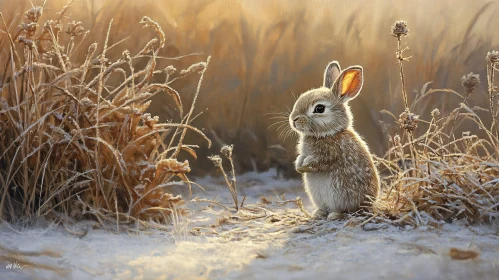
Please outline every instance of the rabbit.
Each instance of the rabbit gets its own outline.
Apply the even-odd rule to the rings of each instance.
[[[367,145],[352,127],[353,118],[348,102],[358,95],[363,85],[363,68],[359,66],[352,66],[341,71],[338,61],[331,61],[324,71],[323,87],[313,89],[301,94],[295,103],[289,118],[289,123],[291,127],[299,136],[297,147],[298,155],[295,162],[295,168],[302,176],[305,189],[316,209],[313,213],[313,218],[333,220],[342,218],[344,213],[355,212],[362,206],[370,205],[378,197],[380,179],[371,154]]]

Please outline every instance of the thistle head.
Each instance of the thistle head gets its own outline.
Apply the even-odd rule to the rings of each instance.
[[[487,61],[492,64],[499,62],[499,51],[491,50],[493,51],[488,52],[486,58]]]
[[[402,128],[407,131],[409,132],[413,132],[417,128],[419,120],[419,115],[416,115],[407,109],[399,115],[399,122]]]
[[[231,159],[232,155],[233,147],[233,145],[225,145],[221,148],[221,152],[227,159]]]
[[[392,36],[400,38],[402,36],[407,36],[409,32],[408,25],[407,27],[407,23],[408,22],[400,20],[402,21],[396,21],[392,27],[391,28],[391,34]]]
[[[34,6],[36,7],[33,7],[29,10],[25,12],[25,17],[30,23],[33,22],[38,22],[39,18],[41,17],[43,12],[43,8],[39,6]]]
[[[214,163],[215,167],[222,167],[222,160],[220,156],[216,155],[212,155],[212,156],[207,157]]]
[[[68,23],[67,24],[66,29],[66,33],[73,37],[76,37],[84,34],[85,32],[85,30],[83,26],[81,21],[75,22],[77,21],[72,21]]]
[[[463,76],[461,79],[461,83],[467,94],[468,95],[474,91],[479,85],[480,83],[479,74],[475,74],[472,72],[468,74]]]
[[[435,118],[439,116],[440,114],[440,113],[439,109],[435,108],[436,109],[432,110],[431,115],[434,119]]]

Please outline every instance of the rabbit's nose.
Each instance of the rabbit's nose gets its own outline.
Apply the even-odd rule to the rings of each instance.
[[[293,119],[293,125],[296,129],[296,123],[299,119],[299,117],[295,117],[297,118]]]

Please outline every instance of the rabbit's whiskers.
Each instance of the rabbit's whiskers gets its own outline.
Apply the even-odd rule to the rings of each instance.
[[[268,129],[274,126],[281,124],[286,124],[289,122],[286,120],[279,120],[281,121],[277,121],[268,126],[267,129]]]

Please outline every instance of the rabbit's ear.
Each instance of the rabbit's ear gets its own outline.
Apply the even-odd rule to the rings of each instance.
[[[359,93],[363,85],[363,68],[360,66],[351,66],[343,71],[335,82],[333,92],[336,92],[340,97],[346,101],[350,100],[356,97]]]
[[[324,79],[323,86],[328,88],[332,87],[334,82],[340,74],[341,70],[339,63],[337,61],[333,61],[328,64],[328,65],[325,70],[324,75]]]

